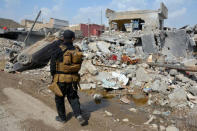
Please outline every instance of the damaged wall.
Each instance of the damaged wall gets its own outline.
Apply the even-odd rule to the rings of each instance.
[[[115,11],[108,9],[106,11],[106,16],[109,20],[109,24],[111,29],[113,25],[113,22],[117,23],[118,27],[119,27],[118,29],[120,30],[120,26],[121,26],[125,23],[132,23],[132,20],[140,19],[144,21],[144,30],[149,30],[162,29],[163,27],[164,19],[167,19],[168,15],[168,10],[166,6],[162,3],[161,4],[161,8],[158,10],[142,10],[134,11],[116,12]]]

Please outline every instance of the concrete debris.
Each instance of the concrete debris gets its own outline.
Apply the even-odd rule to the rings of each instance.
[[[186,104],[187,100],[187,96],[186,91],[182,88],[177,88],[175,89],[174,89],[173,93],[172,93],[168,95],[170,102],[170,106],[173,107],[177,106],[181,107],[186,105],[187,103]]]
[[[110,44],[106,42],[102,42],[98,41],[97,44],[98,49],[103,53],[108,54],[110,53],[109,46],[110,48]]]
[[[188,92],[187,97],[189,100],[190,101],[195,104],[197,104],[197,96],[193,96],[193,95],[189,93]]]
[[[169,73],[171,76],[175,76],[179,74],[178,73],[177,70],[173,69],[171,69]]]
[[[119,100],[122,101],[124,103],[129,104],[131,101],[125,96],[124,96]]]
[[[129,119],[127,118],[122,119],[123,122],[129,122]]]
[[[184,57],[188,56],[188,52],[186,51],[192,51],[192,49],[190,45],[191,45],[188,39],[188,35],[187,35],[185,30],[177,30],[175,31],[167,31],[166,34],[167,37],[165,39],[165,44],[162,50],[162,53],[165,54],[171,54],[176,57]]]
[[[160,125],[160,131],[166,131],[166,128],[164,126]]]
[[[152,33],[144,35],[141,37],[142,41],[142,47],[144,52],[149,54],[152,53],[157,53],[158,52],[157,49],[155,40],[154,35],[155,34]]]
[[[167,93],[168,85],[164,82],[159,80],[155,80],[151,86],[149,87],[153,90],[151,91],[163,93],[166,94]]]
[[[156,117],[154,116],[150,116],[150,119],[146,122],[143,124],[147,125],[153,121]]]
[[[197,86],[192,86],[194,87],[190,87],[188,90],[192,95],[197,96]]]
[[[129,111],[134,112],[136,113],[137,111],[138,110],[134,108],[130,108]]]
[[[114,115],[112,113],[105,110],[105,113],[106,115],[111,117],[112,116]]]
[[[96,88],[96,84],[80,84],[80,86],[81,90],[85,90],[94,89]]]
[[[88,46],[90,50],[90,51],[94,52],[98,52],[99,51],[97,46],[97,42],[92,42],[88,44]]]
[[[87,71],[91,74],[93,75],[97,75],[98,73],[98,72],[97,68],[93,65],[91,61],[90,60],[85,62],[84,61],[84,66]]]
[[[185,66],[193,66],[197,65],[197,60],[195,59],[187,59],[182,62],[184,65]]]
[[[136,73],[136,77],[138,81],[145,82],[149,82],[151,78],[144,68],[141,67],[137,69]]]
[[[166,131],[179,131],[179,129],[174,126],[168,126],[166,129]]]

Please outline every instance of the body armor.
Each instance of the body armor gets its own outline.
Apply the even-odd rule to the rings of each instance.
[[[53,79],[53,83],[50,87],[49,85],[49,89],[53,91],[56,95],[61,96],[62,96],[62,92],[61,91],[57,86],[57,82],[66,83],[79,83],[80,79],[80,75],[78,73],[81,68],[83,54],[82,53],[77,46],[74,50],[68,50],[66,46],[64,45],[60,45],[60,47],[63,53],[63,60],[61,61],[56,61],[56,74],[55,74]]]

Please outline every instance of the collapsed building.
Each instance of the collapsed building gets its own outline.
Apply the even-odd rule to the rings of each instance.
[[[189,31],[185,29],[168,29],[167,31],[165,27],[164,29],[164,20],[168,18],[168,10],[164,3],[160,3],[160,9],[156,10],[142,10],[134,11],[116,12],[112,10],[108,9],[106,11],[106,17],[108,18],[109,22],[109,32],[112,35],[108,34],[110,38],[105,35],[104,39],[108,41],[115,42],[119,41],[121,44],[121,40],[124,41],[123,44],[124,46],[124,42],[129,43],[129,41],[138,41],[133,45],[141,45],[143,53],[148,54],[162,53],[162,54],[167,56],[167,59],[169,59],[173,61],[174,57],[192,57],[191,52],[196,48],[196,44],[194,38],[194,34],[191,34],[193,33],[195,28],[189,30]],[[123,32],[121,33],[125,32],[127,34],[122,38],[118,38],[118,35],[115,35],[117,30]]]
[[[144,10],[132,11],[120,12],[116,12],[112,10],[108,9],[106,11],[106,17],[108,17],[110,30],[115,29],[116,29],[120,31],[126,31],[126,27],[124,26],[130,26],[130,31],[139,30],[150,30],[163,29],[164,25],[164,19],[167,19],[168,17],[168,10],[166,6],[162,3],[160,9],[156,10]]]

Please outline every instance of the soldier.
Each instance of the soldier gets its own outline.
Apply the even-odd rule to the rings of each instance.
[[[79,98],[77,92],[80,77],[78,73],[81,67],[82,59],[83,55],[79,48],[73,46],[73,42],[75,38],[75,33],[69,30],[65,30],[63,33],[63,39],[65,41],[58,46],[60,47],[56,49],[51,57],[51,61],[50,68],[51,74],[53,77],[53,81],[52,85],[49,87],[55,94],[55,101],[58,114],[58,116],[56,116],[56,120],[60,122],[66,122],[65,102],[64,101],[65,96],[67,96],[67,98],[71,106],[75,116],[81,125],[84,125],[86,121],[84,119],[81,114]]]

